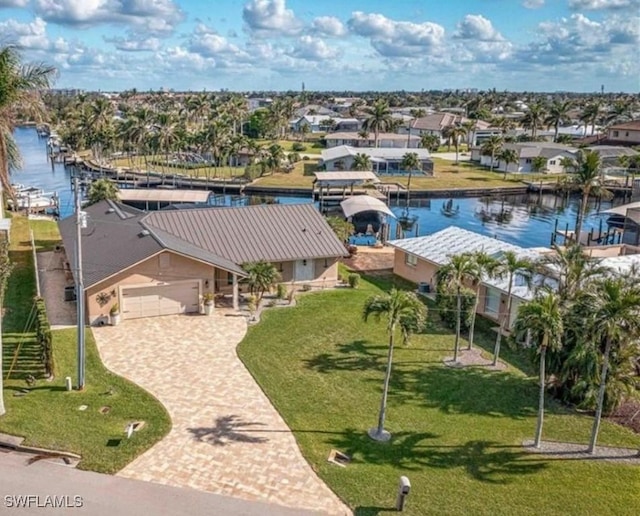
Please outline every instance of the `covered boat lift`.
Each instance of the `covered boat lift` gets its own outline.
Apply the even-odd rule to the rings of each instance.
[[[337,207],[340,202],[348,197],[367,193],[381,200],[386,200],[386,195],[377,189],[364,189],[364,185],[378,185],[380,181],[376,174],[370,171],[333,171],[331,172],[316,172],[313,184],[313,198],[319,202],[319,208],[322,213],[326,213],[330,207]],[[356,190],[355,187],[361,187]]]
[[[356,232],[356,238],[363,237],[367,239],[371,237],[375,237],[375,243],[379,241],[384,243],[388,238],[388,225],[386,222],[386,216],[396,218],[395,215],[383,201],[369,195],[355,195],[342,201],[340,205],[345,217],[353,224]]]

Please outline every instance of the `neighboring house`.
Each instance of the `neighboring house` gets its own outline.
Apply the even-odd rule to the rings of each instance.
[[[309,115],[309,116],[316,115],[331,117],[340,117],[340,114],[334,110],[318,104],[309,104],[302,107],[297,108],[294,112],[294,118],[300,118]]]
[[[588,150],[596,152],[600,157],[601,163],[604,169],[617,168],[621,168],[619,160],[621,156],[627,156],[631,157],[636,156],[640,153],[632,148],[623,146],[601,145],[595,145],[584,148]]]
[[[82,235],[84,282],[87,319],[90,324],[105,324],[111,306],[118,302],[124,319],[200,312],[204,294],[230,295],[234,307],[238,306],[241,279],[246,277],[242,264],[264,260],[272,263],[278,268],[283,282],[307,283],[331,286],[338,280],[338,259],[345,255],[345,248],[321,215],[312,204],[212,208],[166,211],[146,213],[109,200],[87,207],[88,227]],[[59,221],[59,225],[70,270],[76,272],[75,256],[76,234],[75,215]]]
[[[357,132],[336,132],[325,135],[325,139],[327,148],[337,147],[343,145],[355,147],[375,147],[375,133],[370,131],[365,139]],[[378,138],[378,147],[383,148],[418,148],[420,144],[420,138],[416,136],[403,135],[395,133],[379,133]]]
[[[361,128],[361,124],[356,118],[343,118],[325,115],[306,115],[290,121],[291,130],[296,133],[302,133],[306,125],[309,133],[317,133],[321,132],[334,131],[340,128],[350,130]]]
[[[416,153],[421,164],[421,171],[430,176],[433,172],[433,162],[427,149],[417,148],[418,149],[396,148],[376,148],[370,147],[362,148],[343,145],[337,147],[333,147],[322,151],[322,156],[320,164],[327,171],[338,171],[351,170],[354,163],[355,156],[358,154],[367,154],[370,158],[373,172],[380,175],[400,175],[407,174],[408,170],[402,170],[401,163],[405,154],[409,152]]]
[[[419,137],[426,134],[437,135],[440,139],[441,144],[448,142],[445,133],[447,128],[466,122],[468,119],[458,114],[445,112],[434,113],[415,119],[409,124],[399,129],[398,133],[405,134],[409,133]],[[476,120],[476,132],[488,129],[490,124],[480,120]],[[466,142],[466,137],[462,142]]]
[[[611,125],[608,130],[607,137],[608,142],[613,142],[628,145],[640,145],[640,120],[635,120],[633,121]]]
[[[507,251],[513,251],[520,257],[536,260],[542,256],[542,251],[538,249],[526,249],[505,242],[456,227],[452,226],[427,236],[390,241],[388,244],[394,248],[394,273],[401,277],[417,284],[428,284],[431,291],[435,291],[436,283],[436,273],[439,268],[449,263],[452,256],[468,252],[483,251],[490,255],[497,257]],[[478,308],[478,313],[497,322],[501,311],[506,311],[507,304],[508,278],[485,279],[480,285],[480,302]],[[516,275],[512,289],[512,308],[509,324],[511,325],[515,319],[518,307],[521,303],[533,297],[533,292],[522,276]],[[535,281],[549,281],[540,276]]]
[[[526,142],[522,143],[507,143],[503,145],[502,149],[511,149],[515,151],[519,160],[518,164],[510,164],[508,171],[511,172],[529,173],[534,171],[533,163],[535,158],[541,156],[546,158],[546,162],[545,167],[540,171],[550,173],[561,173],[565,172],[561,164],[562,158],[575,158],[577,150],[576,148],[560,144],[541,142]],[[471,159],[478,159],[481,165],[491,166],[491,156],[481,155],[480,149],[472,152]],[[498,154],[494,158],[494,169],[498,171],[505,171],[506,165],[504,162],[498,159]]]

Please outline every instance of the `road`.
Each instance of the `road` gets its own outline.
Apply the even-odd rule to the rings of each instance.
[[[194,490],[178,488],[79,470],[49,461],[40,461],[28,466],[29,455],[3,452],[0,448],[0,515],[46,515],[129,516],[138,516],[142,514],[152,514],[156,516],[200,515],[251,516],[310,516],[319,514],[257,502],[252,502]]]

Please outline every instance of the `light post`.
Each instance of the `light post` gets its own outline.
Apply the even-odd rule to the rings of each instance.
[[[78,379],[77,390],[83,390],[85,385],[85,327],[84,320],[85,318],[83,270],[82,265],[82,229],[87,227],[86,213],[81,210],[81,201],[78,177],[74,179],[76,217],[76,275],[75,282],[77,313],[77,373]]]

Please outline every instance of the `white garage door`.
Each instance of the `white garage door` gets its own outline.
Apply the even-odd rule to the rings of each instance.
[[[195,312],[199,312],[199,283],[195,282],[187,282],[157,286],[124,288],[122,292],[123,305],[122,310],[123,318],[128,319],[148,317]]]

